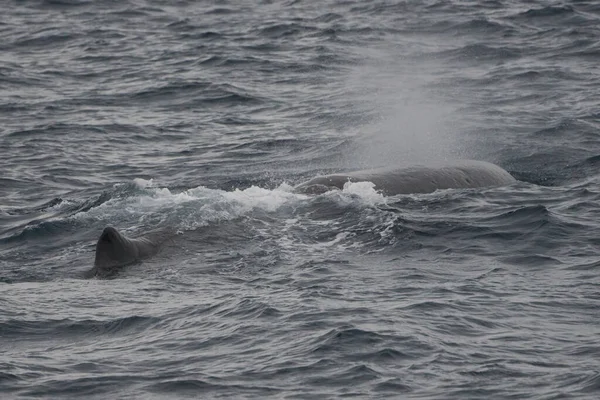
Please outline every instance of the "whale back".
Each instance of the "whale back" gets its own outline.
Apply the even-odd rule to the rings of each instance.
[[[337,188],[342,189],[345,183],[366,181],[374,183],[376,189],[387,195],[418,193],[430,193],[440,189],[451,189],[488,187],[508,185],[516,181],[507,171],[496,165],[487,162],[466,160],[432,166],[421,166],[384,168],[321,176],[312,179],[297,186],[295,190],[304,193],[320,193]]]
[[[125,265],[133,263],[139,260],[139,253],[138,248],[132,240],[124,236],[113,227],[106,227],[103,231],[96,245],[96,250],[94,266],[98,268],[111,268]]]

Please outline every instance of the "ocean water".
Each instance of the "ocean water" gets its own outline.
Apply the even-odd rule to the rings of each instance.
[[[28,0],[3,2],[0,20],[0,399],[344,398],[461,399],[597,399],[600,395],[600,5],[597,1],[489,0],[361,1],[357,0],[291,1]],[[419,195],[383,196],[365,182],[313,197],[292,192],[293,185],[322,173],[464,158],[486,160],[504,167],[519,180],[509,187],[442,191]],[[108,224],[133,237],[165,226],[176,231],[154,258],[127,267],[108,279],[87,279],[99,235]]]

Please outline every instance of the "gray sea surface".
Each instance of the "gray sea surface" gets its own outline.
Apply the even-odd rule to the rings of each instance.
[[[355,398],[445,399],[596,399],[600,398],[600,5],[597,1],[435,0],[382,1],[336,0],[312,1],[6,0],[0,18],[0,399],[161,399],[188,398],[306,399]],[[395,165],[426,165],[453,159],[479,159],[499,164],[519,180],[508,187],[436,191],[430,194],[384,196],[367,183],[349,184],[345,189],[312,196],[295,193],[291,187],[318,174]],[[105,226],[113,226],[132,238],[161,227],[176,231],[155,257],[126,267],[107,279],[85,277],[93,264],[96,241]]]

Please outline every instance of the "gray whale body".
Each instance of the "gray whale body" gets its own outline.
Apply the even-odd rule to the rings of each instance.
[[[105,228],[97,242],[96,247],[94,266],[87,274],[88,277],[96,276],[105,277],[114,274],[121,267],[141,261],[154,255],[159,251],[160,245],[164,240],[165,235],[164,231],[157,231],[151,232],[143,237],[133,239],[124,236],[116,229],[110,226]]]
[[[415,193],[430,193],[440,189],[480,188],[485,187],[504,186],[516,182],[515,178],[499,166],[484,161],[464,160],[429,166],[391,167],[320,176],[298,185],[294,188],[297,192],[309,194],[319,194],[337,188],[341,190],[346,182],[361,182],[366,181],[371,182],[375,185],[375,189],[386,195],[408,194]]]

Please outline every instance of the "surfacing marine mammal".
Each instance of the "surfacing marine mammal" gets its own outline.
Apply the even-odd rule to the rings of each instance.
[[[96,247],[94,266],[87,275],[104,277],[115,273],[120,268],[146,259],[156,254],[165,238],[167,232],[160,230],[151,232],[142,237],[136,238],[129,238],[123,235],[114,227],[108,226],[103,231],[97,242]]]
[[[452,189],[489,187],[510,185],[517,180],[502,168],[489,162],[468,160],[443,163],[431,166],[391,167],[318,176],[306,182],[297,185],[294,190],[301,193],[310,194],[320,194],[336,188],[343,189],[345,182],[372,182],[375,186],[375,190],[381,191],[385,195],[409,194],[414,193],[430,193],[440,189]]]

